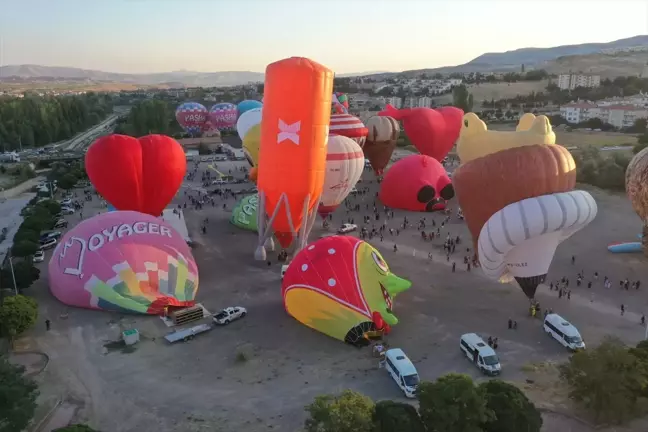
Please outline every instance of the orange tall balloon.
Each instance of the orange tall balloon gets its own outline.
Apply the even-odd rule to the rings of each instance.
[[[327,136],[330,119],[333,79],[333,71],[307,58],[292,57],[271,64],[266,67],[260,143],[257,184],[259,192],[259,205],[266,210],[258,212],[259,244],[257,259],[264,259],[265,253],[263,246],[273,232],[283,247],[289,247],[295,239],[299,239],[298,250],[304,245],[315,218],[322,191],[325,176]]]

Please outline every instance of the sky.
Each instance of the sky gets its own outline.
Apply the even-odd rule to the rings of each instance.
[[[339,73],[410,70],[462,64],[486,52],[499,52],[526,47],[544,47],[591,42],[605,42],[648,33],[648,0],[271,0],[0,0],[1,63],[75,67],[113,72],[142,73],[188,70],[204,72],[227,71],[263,71],[268,63],[291,56],[306,56]]]

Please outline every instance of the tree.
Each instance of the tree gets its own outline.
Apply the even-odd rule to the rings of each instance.
[[[387,400],[376,403],[373,416],[373,421],[374,427],[373,432],[425,432],[425,428],[415,407],[409,404],[405,403],[390,401]]]
[[[209,146],[205,143],[201,142],[199,145],[198,150],[199,154],[202,155],[206,155],[211,153],[211,150]]]
[[[462,85],[457,86],[452,90],[453,96],[453,105],[458,108],[462,109],[465,113],[472,111],[473,105],[473,97],[471,93],[469,93],[466,86],[462,84]]]
[[[482,390],[475,386],[469,375],[450,373],[441,377],[435,383],[424,382],[419,385],[417,393],[420,404],[419,411],[423,422],[429,432],[480,432],[482,424],[487,422],[490,416]]]
[[[484,432],[540,432],[543,422],[541,415],[535,406],[520,389],[515,386],[500,380],[490,380],[478,385],[484,394],[487,409],[492,411],[493,415],[482,426]]]
[[[13,244],[11,251],[11,254],[16,257],[25,258],[33,255],[39,250],[40,246],[35,242],[28,240],[23,240]]]
[[[63,175],[59,181],[58,182],[58,186],[63,189],[68,190],[74,188],[77,182],[77,178],[72,174],[70,173],[66,173],[68,174]]]
[[[305,407],[310,416],[305,423],[305,428],[306,432],[372,432],[372,417],[374,409],[374,404],[371,399],[359,393],[350,390],[346,390],[337,396],[325,395],[316,397],[313,403]]]
[[[10,297],[6,297],[0,305],[0,332],[4,335],[13,338],[19,335],[30,328],[35,324],[38,314],[38,307],[36,301],[32,298],[21,295],[17,295]]]
[[[13,287],[13,278],[15,277],[17,287],[20,293],[24,289],[29,288],[40,276],[40,270],[34,265],[32,260],[19,260],[14,262],[13,267],[14,270],[12,275],[11,268],[12,267],[4,268],[0,271],[0,281],[3,286],[9,286]]]
[[[76,425],[71,425],[61,428],[55,430],[52,432],[97,432],[96,430],[84,424],[74,424]]]
[[[12,432],[21,431],[26,428],[33,416],[36,406],[36,399],[38,395],[37,385],[31,380],[24,376],[24,367],[13,365],[4,357],[0,357],[0,402],[0,432]]]
[[[566,381],[570,389],[569,394],[572,399],[580,403],[593,414],[596,420],[600,422],[622,423],[636,416],[639,412],[638,398],[646,386],[646,379],[645,366],[638,358],[633,355],[621,341],[615,338],[608,337],[596,348],[578,352],[571,356],[569,361],[560,368],[561,375]]]

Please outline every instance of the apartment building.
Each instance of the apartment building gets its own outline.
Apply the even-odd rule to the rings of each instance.
[[[631,127],[637,119],[644,118],[648,118],[648,108],[634,105],[600,105],[589,103],[575,103],[566,105],[560,107],[560,114],[570,123],[579,123],[593,118],[597,118],[618,128]]]
[[[585,87],[592,88],[600,86],[601,79],[600,75],[569,74],[563,74],[559,75],[557,84],[560,89],[565,90],[572,90],[578,87]]]

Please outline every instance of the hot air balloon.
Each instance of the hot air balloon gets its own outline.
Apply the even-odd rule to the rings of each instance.
[[[446,209],[446,201],[454,197],[454,189],[446,172],[441,163],[435,159],[425,155],[415,154],[404,158],[395,163],[386,174],[380,186],[379,199],[387,207],[412,211],[425,211],[429,212]]]
[[[203,105],[195,102],[187,102],[178,106],[175,113],[176,119],[182,128],[188,133],[193,135],[197,135],[203,131],[204,125],[208,117],[208,111]]]
[[[362,149],[356,142],[349,138],[338,135],[331,135],[328,139],[326,162],[326,172],[324,185],[320,204],[318,208],[318,212],[322,218],[325,218],[331,213],[341,204],[355,186],[360,178],[364,169],[364,155]]]
[[[349,106],[349,100],[347,94],[339,92],[335,92],[332,96],[332,114],[348,114]]]
[[[367,122],[368,135],[363,150],[365,155],[377,175],[382,175],[384,168],[388,165],[397,142],[400,132],[400,127],[398,122],[393,118],[386,116],[372,116]]]
[[[239,117],[248,111],[261,108],[263,104],[259,101],[255,100],[245,100],[241,102],[240,102],[237,107]]]
[[[644,254],[648,255],[648,249],[645,245],[648,240],[648,149],[645,148],[633,157],[628,166],[626,171],[625,182],[626,192],[632,204],[634,210],[641,219],[643,223],[643,230],[641,238]]]
[[[132,210],[158,216],[171,201],[179,189],[186,173],[186,156],[180,144],[170,137],[163,135],[148,135],[137,139],[129,136],[114,134],[99,138],[89,147],[85,157],[85,165],[89,178],[99,193],[118,210]]]
[[[462,112],[456,108],[443,110],[436,110],[429,108],[411,108],[398,110],[388,104],[384,111],[379,112],[379,116],[389,116],[403,123],[403,127],[407,136],[420,153],[442,161],[454,144],[458,137],[461,126],[461,117],[457,115],[457,111]]]
[[[358,143],[363,148],[368,132],[368,130],[359,118],[356,117],[349,114],[334,114],[330,116],[330,129],[329,133],[332,135],[341,135],[352,139]]]
[[[258,199],[258,194],[244,196],[237,204],[232,211],[232,215],[229,222],[240,228],[252,231],[257,232],[257,221]]]
[[[209,111],[209,118],[214,127],[220,131],[232,129],[236,126],[238,115],[237,106],[231,103],[220,103],[212,106]]]
[[[162,314],[166,307],[185,307],[193,305],[198,286],[198,271],[189,247],[177,231],[160,219],[134,211],[118,211],[98,215],[84,221],[65,234],[54,251],[49,263],[49,280],[51,293],[64,304],[77,307],[144,314]]]
[[[587,192],[575,191],[576,169],[572,156],[564,147],[553,144],[555,137],[546,116],[526,117],[516,132],[490,132],[476,115],[470,113],[464,116],[464,123],[457,148],[462,163],[453,175],[453,182],[463,214],[473,237],[481,266],[487,276],[506,282],[515,279],[529,298],[533,298],[537,287],[544,280],[558,244],[591,222],[597,214],[597,204]]]
[[[302,249],[316,218],[316,210],[321,198],[326,166],[326,149],[333,79],[333,72],[324,66],[305,58],[293,57],[268,65],[265,76],[265,93],[261,127],[261,142],[259,152],[259,171],[257,183],[259,191],[259,204],[261,209],[258,213],[259,244],[255,254],[256,258],[265,260],[265,245],[273,232],[283,247],[287,248],[297,239],[296,250]],[[285,98],[288,93],[301,95],[297,98]]]
[[[309,245],[294,257],[284,275],[282,285],[282,292],[285,309],[290,315],[303,324],[327,335],[355,346],[364,346],[369,344],[370,338],[389,333],[391,326],[398,324],[398,320],[393,311],[393,301],[396,296],[410,288],[412,283],[391,273],[389,267],[379,252],[369,244],[354,237],[340,236],[331,236],[319,240]]]
[[[261,120],[262,108],[254,108],[243,113],[238,119],[236,125],[237,131],[240,138],[242,140],[244,139],[248,131],[253,127],[260,124]]]

